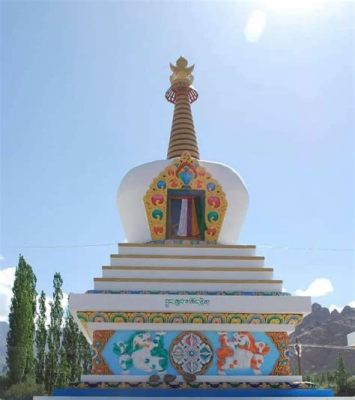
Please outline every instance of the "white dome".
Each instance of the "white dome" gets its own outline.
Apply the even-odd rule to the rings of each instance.
[[[172,160],[159,160],[141,165],[134,168],[127,173],[120,184],[117,195],[117,206],[123,226],[126,238],[129,243],[146,243],[152,240],[145,208],[144,197],[152,182],[163,170],[171,164]],[[206,169],[221,185],[226,197],[228,204],[219,236],[218,241],[219,244],[235,244],[238,238],[246,213],[249,201],[248,193],[243,181],[236,171],[226,165],[219,163],[199,160],[200,165]]]

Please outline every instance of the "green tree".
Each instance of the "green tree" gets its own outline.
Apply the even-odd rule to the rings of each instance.
[[[57,384],[59,373],[59,368],[61,341],[61,330],[63,319],[63,313],[64,315],[62,304],[63,295],[62,288],[63,281],[59,273],[55,273],[53,280],[53,302],[51,303],[50,320],[50,324],[48,329],[47,344],[48,350],[46,355],[45,370],[45,387],[47,392],[51,393],[53,389]]]
[[[5,394],[9,387],[10,386],[10,382],[8,376],[4,375],[0,375],[0,399],[3,399]]]
[[[354,376],[347,378],[347,391],[346,395],[349,396],[355,396],[355,376]]]
[[[4,396],[5,400],[32,400],[34,396],[38,396],[45,395],[42,385],[37,384],[33,378],[27,378],[24,382],[21,382],[13,385],[5,391]]]
[[[342,357],[339,353],[338,360],[338,362],[337,369],[335,373],[335,379],[337,391],[337,395],[346,395],[347,389],[347,384],[348,374],[345,368],[345,365]]]
[[[70,381],[70,365],[68,361],[66,353],[64,348],[62,347],[60,351],[60,368],[59,368],[57,380],[56,385],[58,387],[67,387]]]
[[[7,358],[8,374],[11,384],[16,384],[34,376],[34,353],[33,349],[35,328],[34,325],[34,320],[36,308],[36,278],[30,265],[26,263],[24,257],[20,255],[19,262],[16,270],[9,316],[9,330],[7,336]]]
[[[332,384],[334,380],[333,375],[332,376],[331,372],[327,371],[326,375],[327,377],[327,381],[328,385]]]
[[[92,361],[92,352],[91,347],[82,333],[80,331],[79,336],[79,357],[81,361],[81,373],[85,375],[91,373]]]
[[[79,329],[77,324],[74,320],[72,316],[68,311],[66,315],[65,324],[63,330],[63,336],[62,343],[63,349],[65,353],[65,358],[68,364],[68,382],[76,382],[80,380],[81,371],[80,352],[80,334]]]
[[[46,319],[46,297],[44,291],[42,291],[39,300],[39,312],[37,317],[35,338],[36,350],[36,382],[39,384],[43,384],[45,375],[45,367],[46,345],[47,340]]]

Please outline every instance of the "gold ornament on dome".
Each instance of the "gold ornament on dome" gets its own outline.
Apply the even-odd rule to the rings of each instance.
[[[176,159],[153,180],[144,198],[145,208],[151,234],[152,241],[164,241],[168,239],[175,240],[189,241],[193,243],[203,241],[211,243],[217,243],[227,207],[227,199],[219,182],[213,178],[209,172],[202,167],[197,159],[191,157],[190,153],[184,152],[180,158]]]

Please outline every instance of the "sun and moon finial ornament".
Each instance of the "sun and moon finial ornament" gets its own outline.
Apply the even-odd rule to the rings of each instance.
[[[197,91],[193,88],[192,84],[194,79],[192,73],[194,69],[194,65],[188,66],[188,60],[181,56],[176,60],[176,65],[170,64],[170,68],[173,73],[171,74],[170,79],[171,86],[166,93],[165,96],[168,101],[174,104],[176,104],[177,95],[182,94],[187,96],[189,103],[192,103],[197,100],[198,96]]]
[[[181,56],[176,62],[176,66],[170,63],[170,68],[173,73],[170,77],[171,86],[177,83],[192,85],[194,79],[192,73],[194,69],[194,65],[190,66],[188,66],[188,62],[185,58]]]

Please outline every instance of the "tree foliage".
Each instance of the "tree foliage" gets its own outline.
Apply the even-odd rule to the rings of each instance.
[[[20,256],[18,265],[16,269],[13,291],[9,316],[9,330],[7,336],[7,358],[8,376],[11,384],[17,384],[33,377],[34,373],[34,353],[33,348],[35,327],[34,322],[36,307],[36,278],[30,265],[26,263],[24,257]]]
[[[346,395],[347,389],[347,382],[349,374],[346,372],[344,361],[341,355],[339,354],[338,360],[338,364],[337,369],[335,373],[335,379],[337,391],[337,395]]]
[[[56,385],[58,387],[67,387],[70,381],[70,365],[67,359],[67,356],[64,348],[62,347],[60,351],[60,366],[57,380]]]
[[[3,399],[5,395],[5,394],[8,389],[10,385],[10,381],[8,377],[9,376],[4,375],[0,375],[0,399]]]
[[[8,388],[4,394],[5,400],[32,400],[34,396],[40,396],[45,394],[44,390],[42,385],[37,384],[32,378],[20,383],[15,384]]]
[[[43,384],[45,375],[45,367],[46,345],[47,340],[46,319],[46,297],[44,291],[42,291],[39,299],[37,320],[36,322],[35,345],[36,343],[36,382],[39,384]]]
[[[61,344],[61,330],[63,319],[63,311],[62,302],[63,296],[62,287],[63,281],[59,273],[55,273],[53,280],[53,301],[51,305],[50,318],[50,324],[48,330],[48,336],[47,341],[48,351],[46,356],[45,369],[45,387],[48,393],[52,392],[53,388],[57,385],[59,373],[59,366],[60,357],[59,359]]]
[[[65,320],[65,324],[63,329],[62,344],[63,353],[61,357],[61,363],[64,368],[68,368],[67,375],[67,382],[68,384],[80,381],[81,374],[89,374],[91,370],[92,357],[91,348],[84,336],[80,331],[78,326],[71,314],[67,312]]]
[[[79,357],[81,365],[81,373],[85,375],[89,374],[91,373],[92,361],[92,351],[91,347],[84,336],[80,331],[79,333]]]
[[[346,395],[349,396],[355,396],[355,376],[351,377],[350,376],[347,380],[347,391]]]
[[[16,272],[11,307],[9,317],[9,330],[7,338],[7,362],[8,376],[0,383],[3,387],[1,393],[4,398],[29,398],[36,393],[40,394],[44,390],[50,395],[55,387],[65,387],[80,380],[81,374],[89,374],[91,370],[91,363],[92,359],[90,346],[80,331],[78,326],[71,314],[67,312],[63,323],[64,310],[62,305],[63,295],[62,287],[63,281],[59,273],[55,274],[53,280],[53,300],[50,305],[50,321],[48,327],[46,317],[46,294],[42,291],[38,301],[38,311],[36,315],[36,278],[31,268],[26,262],[21,255]]]
[[[76,382],[80,380],[81,371],[80,348],[80,334],[78,326],[69,312],[67,312],[65,323],[63,331],[63,337],[62,344],[66,361],[68,365],[68,382]]]

